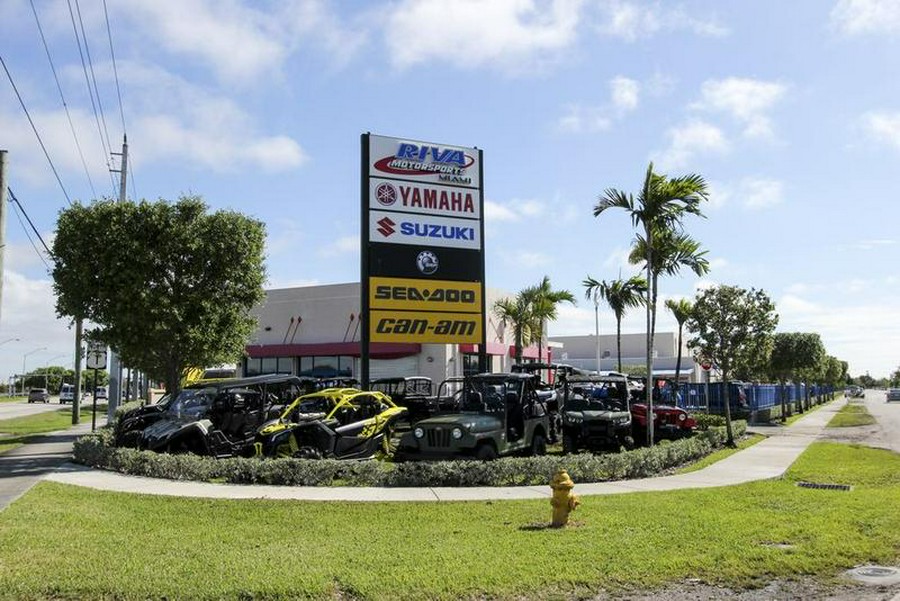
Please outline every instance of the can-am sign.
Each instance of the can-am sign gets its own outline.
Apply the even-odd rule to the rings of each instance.
[[[438,183],[476,188],[480,186],[478,155],[467,148],[451,146],[441,146],[427,143],[401,140],[377,136],[370,136],[370,175],[424,182]]]

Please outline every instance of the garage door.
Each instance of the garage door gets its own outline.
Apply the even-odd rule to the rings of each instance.
[[[419,375],[418,370],[418,356],[412,356],[394,359],[370,359],[370,379],[374,379],[388,377],[407,377]]]

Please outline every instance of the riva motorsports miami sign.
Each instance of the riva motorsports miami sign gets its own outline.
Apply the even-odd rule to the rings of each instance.
[[[370,317],[363,337],[363,353],[367,355],[368,342],[403,342],[483,345],[485,338],[485,309],[484,286],[482,150],[375,135],[364,133],[361,138],[362,168],[362,259],[361,263],[362,315]]]

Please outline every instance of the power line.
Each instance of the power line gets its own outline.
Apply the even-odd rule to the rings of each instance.
[[[43,255],[37,247],[28,230],[28,229],[22,221],[22,214],[25,217],[32,229],[43,246],[48,256],[52,254],[40,234],[35,227],[33,223],[25,210],[10,188],[7,188],[12,203],[13,201],[17,208],[16,215],[19,222],[22,227],[25,234],[35,251],[50,273],[51,269]]]
[[[103,5],[107,31],[110,50],[118,99],[121,119],[124,134],[127,134],[121,91],[119,81],[112,37],[106,0],[103,0]]]
[[[73,204],[65,188],[40,135],[22,98],[8,69],[1,55],[0,57],[0,63],[3,67],[24,112],[36,136],[48,162],[65,197],[70,206]]]
[[[56,84],[70,127],[78,152],[94,198],[96,198],[97,194],[78,139],[74,126],[61,86],[38,15],[33,0],[30,0],[31,6],[41,38]]]
[[[109,174],[113,196],[115,196],[115,182],[112,175],[109,159],[111,155],[111,150],[107,144],[106,139],[104,138],[97,109],[97,105],[94,98],[94,92],[91,86],[80,37],[78,32],[78,28],[75,22],[75,16],[71,4],[71,0],[67,0],[70,15],[70,19],[73,26],[73,30],[78,48],[88,91],[91,102],[92,108],[105,157],[104,158]]]
[[[106,144],[110,151],[112,147],[106,122],[104,113],[91,56],[88,41],[84,27],[80,7],[79,0],[75,0],[76,12],[77,12],[82,38],[90,72],[102,124],[103,132],[105,134]]]

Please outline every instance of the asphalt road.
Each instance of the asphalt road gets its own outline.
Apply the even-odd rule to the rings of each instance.
[[[890,403],[886,402],[886,392],[882,390],[867,389],[865,399],[867,410],[878,420],[878,427],[877,440],[878,446],[900,453],[900,402],[896,401]]]
[[[25,400],[5,403],[0,403],[0,420],[34,415],[49,411],[54,411],[64,407],[72,406],[70,404],[60,405],[57,397],[51,397],[49,403],[29,403]]]

